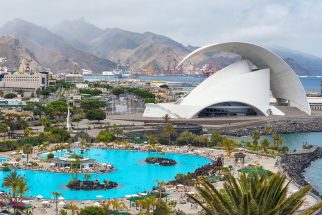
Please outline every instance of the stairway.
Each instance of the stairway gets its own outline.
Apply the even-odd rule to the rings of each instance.
[[[295,107],[283,106],[274,106],[277,108],[281,111],[287,116],[309,116],[304,112]]]

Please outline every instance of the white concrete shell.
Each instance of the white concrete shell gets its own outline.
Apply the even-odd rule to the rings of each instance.
[[[183,59],[179,64],[180,65],[192,57],[201,53],[218,51],[223,52],[229,52],[237,54],[250,61],[260,69],[270,68],[270,87],[273,97],[278,98],[284,99],[288,100],[291,107],[296,107],[306,113],[310,115],[311,111],[306,95],[305,91],[299,79],[295,73],[292,69],[282,58],[270,51],[262,47],[253,44],[238,42],[227,42],[229,43],[214,44],[208,45],[200,48],[192,52]]]
[[[270,114],[277,115],[285,115],[277,108],[269,105],[271,91],[275,98],[288,100],[290,106],[296,107],[306,113],[311,115],[311,111],[307,100],[305,91],[300,81],[297,76],[287,63],[284,62],[280,57],[269,51],[261,47],[246,43],[233,42],[235,43],[226,43],[206,46],[196,50],[184,58],[179,65],[200,53],[208,51],[217,51],[230,52],[238,54],[250,61],[259,69],[255,71],[251,70],[246,60],[240,61],[222,69],[205,80],[200,84],[185,97],[176,103],[147,104],[143,116],[150,117],[162,117],[167,114],[173,118],[185,118],[187,119],[197,117],[201,111],[210,106],[227,102],[236,102],[245,104],[252,107],[258,112],[266,116]]]

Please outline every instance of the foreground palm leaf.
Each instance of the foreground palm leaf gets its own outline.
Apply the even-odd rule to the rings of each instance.
[[[309,193],[311,189],[310,185],[304,187],[298,191],[287,197],[288,185],[290,183],[284,175],[279,173],[269,176],[261,176],[254,174],[244,174],[238,179],[236,179],[232,176],[228,176],[226,183],[225,181],[223,191],[217,190],[209,181],[204,178],[197,179],[196,189],[202,200],[191,195],[187,195],[203,208],[205,214],[214,215],[212,214],[225,215],[290,215],[295,213],[303,205],[305,195]],[[300,214],[307,215],[314,213],[322,208],[322,202],[321,202],[301,212]]]

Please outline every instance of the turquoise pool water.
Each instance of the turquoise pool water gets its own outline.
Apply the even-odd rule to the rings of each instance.
[[[9,160],[11,159],[8,159],[10,158],[0,157],[0,163],[5,162]]]
[[[63,193],[64,199],[85,200],[90,200],[97,199],[96,196],[101,195],[105,198],[118,198],[127,195],[151,190],[156,184],[156,180],[163,181],[168,181],[173,180],[176,174],[192,172],[196,169],[211,162],[209,159],[197,156],[171,153],[167,153],[162,156],[176,160],[178,164],[174,166],[166,167],[156,165],[146,164],[144,161],[147,156],[153,156],[154,153],[129,151],[127,150],[116,150],[96,149],[85,152],[84,156],[96,159],[98,162],[111,163],[116,169],[114,172],[101,174],[102,173],[95,173],[91,174],[91,179],[97,179],[101,182],[106,179],[116,182],[121,185],[114,189],[109,190],[81,191],[76,191],[70,190],[64,187],[72,177],[71,174],[24,170],[18,170],[18,173],[23,175],[27,178],[30,189],[26,195],[27,196],[34,196],[41,195],[47,198],[53,198],[50,192],[57,191]],[[0,182],[2,183],[3,178],[9,173],[0,171]],[[83,175],[79,173],[79,178],[83,181]],[[61,156],[61,151],[55,153],[56,155]]]

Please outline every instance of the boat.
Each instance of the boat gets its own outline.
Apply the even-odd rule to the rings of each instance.
[[[102,74],[104,76],[114,76],[114,73],[111,71],[103,71]]]

